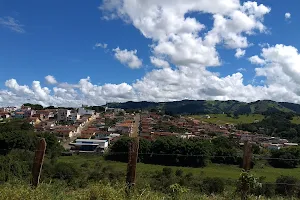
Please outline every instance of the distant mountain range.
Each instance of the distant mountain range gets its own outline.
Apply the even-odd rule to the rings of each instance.
[[[149,110],[154,109],[163,111],[168,114],[218,114],[222,113],[243,114],[267,114],[277,112],[291,112],[295,113],[300,114],[300,105],[298,104],[283,102],[277,102],[269,100],[261,100],[249,103],[241,102],[233,100],[225,101],[199,100],[181,100],[183,101],[165,102],[149,102],[145,101],[137,102],[133,102],[131,101],[123,103],[109,103],[108,106],[110,107],[127,109],[142,110]]]

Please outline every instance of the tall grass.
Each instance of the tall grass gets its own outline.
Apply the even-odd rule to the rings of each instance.
[[[171,195],[169,196],[161,193],[155,192],[148,188],[147,187],[142,189],[136,190],[129,198],[126,194],[124,185],[118,183],[113,185],[109,184],[98,183],[89,185],[87,187],[74,189],[67,187],[62,183],[42,183],[35,189],[26,184],[22,182],[16,182],[12,183],[5,183],[0,186],[0,199],[3,200],[124,200],[167,200],[228,200],[241,199],[237,196],[235,197],[229,193],[221,195],[215,195],[205,196],[207,195],[194,194],[188,191],[182,194]],[[267,199],[263,197],[250,197],[250,200],[254,200],[258,199],[263,200]],[[281,197],[272,198],[272,199],[279,200],[285,200]]]

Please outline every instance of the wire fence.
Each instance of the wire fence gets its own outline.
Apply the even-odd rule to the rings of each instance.
[[[216,158],[243,158],[243,154],[239,154],[230,156],[215,155],[199,154],[187,154],[167,153],[154,153],[150,152],[152,153],[138,153],[138,156],[144,156],[142,155],[153,156],[164,156],[183,157],[189,157]],[[300,159],[284,158],[275,158],[257,155],[253,155],[251,159],[262,160],[273,160],[292,161],[300,161]],[[300,187],[300,183],[293,184],[289,183],[271,182],[263,182],[262,185],[266,185],[285,186],[295,186]],[[122,155],[126,156],[130,153],[125,151],[123,152],[107,152],[103,154],[100,154],[100,156],[111,155]],[[30,161],[21,160],[17,162],[23,162],[29,164],[33,164],[34,162],[35,161],[30,162]],[[2,151],[9,151],[12,149],[0,149],[0,153]],[[33,152],[44,152],[41,150],[36,150]],[[66,175],[62,176],[67,178],[72,176]],[[31,171],[25,174],[27,175],[31,175]],[[71,152],[74,153],[79,153],[81,152],[75,151]],[[25,150],[29,152],[31,151],[27,150]]]
[[[243,158],[243,154],[239,154],[228,156],[224,155],[216,155],[198,154],[194,154],[166,153],[155,153],[149,152],[151,153],[138,153],[138,155],[142,155],[159,156],[168,156],[187,157],[196,157],[215,158]],[[128,155],[129,152],[109,152],[101,153],[89,151],[79,151],[73,150],[75,151],[66,152],[69,153],[75,154],[78,153],[86,153],[97,154],[101,156],[110,155]],[[299,161],[300,163],[300,159],[296,158],[279,158],[269,157],[257,155],[253,155],[252,158],[252,159],[259,160],[273,160],[292,161]],[[10,151],[12,149],[0,149],[0,152]],[[43,150],[37,150],[33,151],[25,150],[28,152],[43,152]]]

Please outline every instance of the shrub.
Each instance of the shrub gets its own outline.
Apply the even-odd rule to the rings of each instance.
[[[70,182],[75,179],[79,176],[79,170],[74,167],[75,166],[69,163],[57,163],[54,167],[54,171],[53,178],[65,180],[68,182]]]
[[[276,193],[285,196],[294,196],[297,192],[298,186],[296,185],[298,181],[295,177],[289,176],[281,176],[276,179],[276,187],[275,189]]]
[[[207,194],[216,194],[223,193],[223,192],[225,188],[225,184],[223,179],[219,178],[212,178],[208,177],[204,179],[202,185],[202,192],[206,193]]]

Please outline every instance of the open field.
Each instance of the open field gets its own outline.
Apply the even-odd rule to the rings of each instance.
[[[194,118],[205,122],[212,123],[216,124],[223,125],[227,123],[232,124],[247,123],[252,123],[256,120],[262,121],[260,120],[264,119],[264,116],[259,114],[240,115],[237,117],[239,118],[229,117],[225,114],[209,114],[210,118],[206,118],[206,115],[195,115],[189,116]],[[300,124],[300,119],[299,122]]]
[[[177,169],[182,169],[186,173],[193,173],[194,175],[198,175],[210,177],[218,177],[235,180],[239,177],[241,170],[238,166],[230,165],[210,164],[209,166],[202,168],[177,167],[170,166],[174,171]],[[127,167],[127,163],[118,162],[112,161],[107,161],[103,159],[103,157],[95,155],[74,155],[72,156],[60,157],[58,162],[63,162],[72,163],[79,166],[84,163],[87,163],[91,165],[95,164],[96,162],[100,162],[104,166],[110,166],[125,173]],[[276,178],[282,175],[293,176],[300,179],[300,168],[290,169],[273,168],[262,163],[258,163],[251,172],[258,177],[264,176],[267,182],[275,182]],[[137,163],[137,176],[143,176],[151,173],[157,170],[161,171],[165,166]]]
[[[291,121],[293,124],[300,124],[300,117],[298,116],[294,117],[293,118]]]

